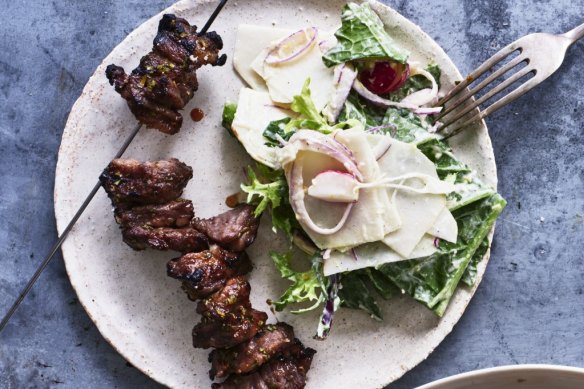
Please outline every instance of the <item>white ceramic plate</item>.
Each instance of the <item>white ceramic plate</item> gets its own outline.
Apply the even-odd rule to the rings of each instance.
[[[63,246],[63,253],[71,282],[81,302],[104,337],[131,363],[157,381],[172,387],[209,387],[207,351],[191,348],[191,328],[199,321],[193,303],[189,302],[176,281],[166,277],[165,263],[177,254],[151,251],[135,252],[123,244],[106,195],[100,191]],[[312,340],[319,312],[302,316],[280,313],[277,318],[293,324],[300,339],[318,351],[309,375],[309,388],[369,388],[380,387],[394,381],[427,357],[452,329],[463,313],[475,289],[461,288],[455,295],[445,316],[441,319],[409,297],[397,298],[381,305],[386,321],[376,322],[360,311],[342,310],[336,318],[333,333],[326,342]],[[199,72],[200,88],[194,99],[185,109],[185,125],[178,135],[166,136],[154,130],[142,130],[125,156],[145,160],[177,157],[194,168],[195,175],[183,196],[193,200],[197,216],[208,217],[225,210],[224,198],[237,190],[242,177],[242,168],[251,162],[236,141],[228,136],[220,125],[222,106],[226,100],[236,101],[242,83],[229,64],[222,68],[206,68]],[[139,58],[151,49],[160,15],[156,15],[131,33],[100,65],[72,109],[62,140],[56,174],[55,205],[58,230],[62,231],[124,139],[136,123],[125,102],[108,84],[104,74],[105,66],[113,62],[130,70],[138,64]],[[226,54],[233,53],[237,25],[242,22],[296,28],[312,25],[332,30],[339,22],[340,10],[346,1],[289,0],[261,1],[230,1],[213,26],[224,38]],[[446,89],[461,75],[441,48],[415,25],[388,7],[372,2],[390,32],[400,44],[411,51],[413,59],[425,62],[435,60],[443,69],[443,84]],[[255,244],[248,250],[256,266],[250,277],[253,306],[268,312],[267,299],[277,297],[288,285],[280,279],[267,253],[282,244],[273,234],[265,220]],[[483,122],[453,141],[455,153],[477,170],[484,181],[496,187],[496,170],[491,143]],[[216,5],[215,1],[190,1],[184,0],[163,11],[176,13],[194,23],[203,24]],[[192,123],[187,114],[194,107],[202,108],[207,115],[201,123]],[[487,260],[479,267],[478,278],[480,282]]]
[[[486,369],[469,372],[442,379],[420,387],[416,389],[491,389],[495,388],[500,389],[580,389],[584,387],[584,369],[580,368],[550,365],[516,365],[514,366],[506,366]]]

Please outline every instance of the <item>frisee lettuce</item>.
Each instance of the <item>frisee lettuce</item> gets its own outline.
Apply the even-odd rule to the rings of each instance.
[[[339,64],[357,60],[372,59],[389,59],[401,63],[406,63],[409,53],[397,46],[386,31],[383,23],[377,14],[371,9],[370,5],[366,3],[360,4],[352,3],[348,3],[343,9],[341,18],[342,24],[335,34],[338,44],[330,50],[323,56],[323,60],[326,66],[331,67]]]
[[[321,265],[317,259],[313,257],[311,270],[303,272],[298,272],[293,270],[290,263],[294,252],[291,250],[285,253],[270,252],[270,255],[282,278],[289,280],[293,283],[286,290],[276,301],[272,301],[271,303],[277,311],[281,311],[287,306],[291,304],[299,304],[309,302],[313,304],[309,306],[290,311],[293,313],[303,313],[318,308],[325,298],[326,290],[319,275],[321,271],[319,268]]]
[[[242,184],[240,189],[248,195],[246,202],[256,206],[254,215],[258,217],[269,209],[271,214],[272,224],[274,232],[280,231],[284,232],[289,239],[292,239],[293,232],[301,228],[297,220],[289,202],[289,189],[283,171],[271,169],[263,165],[257,164],[258,175],[250,166],[247,170],[248,185]]]

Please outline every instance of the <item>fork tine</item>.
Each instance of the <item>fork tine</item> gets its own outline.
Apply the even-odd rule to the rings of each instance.
[[[437,118],[439,120],[458,107],[463,102],[471,96],[474,96],[486,86],[513,68],[520,63],[524,61],[528,61],[527,57],[523,55],[519,55],[511,60],[511,61],[500,68],[484,80],[471,90],[467,91],[459,98],[454,102],[448,105],[450,106],[444,110],[443,110]]]
[[[517,99],[539,84],[541,80],[533,77],[518,87],[508,94],[498,100],[484,110],[479,112],[471,118],[453,127],[444,137],[445,140],[457,134],[468,125],[476,121],[483,119],[501,108]]]
[[[502,60],[515,51],[522,49],[520,48],[517,41],[506,46],[500,50],[471,73],[462,81],[451,90],[442,98],[439,101],[437,105],[442,106],[454,96],[467,87],[471,83]]]
[[[483,103],[506,88],[511,85],[518,80],[529,73],[534,71],[534,69],[528,66],[526,66],[510,77],[503,82],[498,85],[457,114],[450,118],[442,124],[442,125],[437,131],[441,131],[458,120],[469,112]]]

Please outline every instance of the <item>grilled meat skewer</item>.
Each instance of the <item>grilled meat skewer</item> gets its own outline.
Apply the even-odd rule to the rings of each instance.
[[[304,388],[308,371],[315,351],[305,347],[294,336],[293,328],[285,323],[266,325],[267,313],[253,309],[250,300],[251,286],[242,276],[251,271],[252,265],[244,250],[255,240],[260,220],[254,217],[254,207],[243,205],[209,219],[195,218],[192,202],[179,198],[192,175],[192,169],[176,159],[142,163],[134,160],[114,160],[100,178],[114,205],[116,220],[121,227],[124,240],[130,247],[139,250],[149,247],[159,250],[175,250],[185,254],[168,262],[166,274],[183,282],[183,287],[192,301],[198,300],[197,311],[203,318],[193,329],[193,346],[199,348],[214,348],[209,357],[212,367],[209,373],[211,379],[228,377],[223,384],[213,384],[213,388],[270,388],[293,389]]]
[[[222,66],[226,61],[226,55],[219,55],[219,51],[224,47],[220,36],[214,32],[197,35],[197,26],[191,26],[186,20],[167,13],[160,21],[157,35],[154,40],[152,51],[141,59],[140,65],[129,74],[121,67],[112,64],[107,67],[106,75],[111,85],[115,85],[115,90],[126,100],[131,111],[142,124],[169,134],[176,134],[182,126],[182,116],[178,111],[188,103],[198,88],[196,70],[205,65]]]

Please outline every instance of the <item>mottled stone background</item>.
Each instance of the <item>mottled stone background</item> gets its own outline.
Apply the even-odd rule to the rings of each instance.
[[[488,120],[499,168],[500,190],[510,203],[498,225],[491,262],[482,283],[461,321],[429,358],[388,388],[395,389],[411,388],[442,377],[479,368],[522,363],[546,363],[584,366],[584,93],[584,41],[572,47],[561,70],[533,92]],[[143,21],[171,4],[172,0],[80,1],[0,0],[0,221],[0,313],[4,313],[56,238],[52,201],[55,165],[61,135],[69,110],[97,65],[110,50]],[[55,258],[0,338],[0,388],[86,387],[154,388],[158,385],[131,366],[108,345],[80,306],[66,276],[61,256]],[[465,74],[507,43],[534,31],[562,32],[584,21],[584,1],[533,1],[391,0],[386,2],[415,22],[437,40]]]

